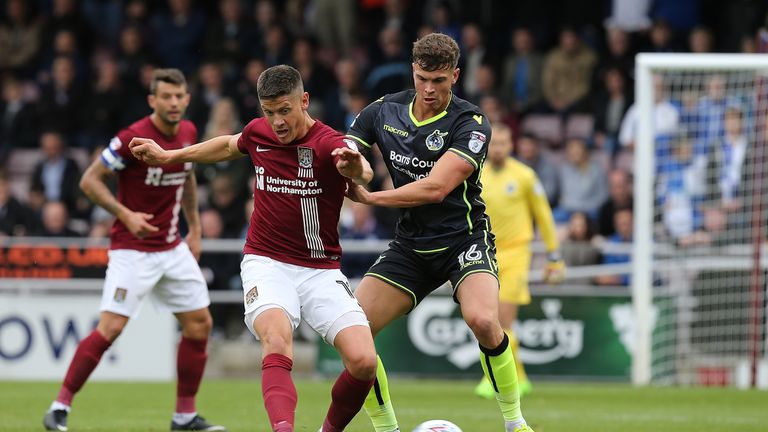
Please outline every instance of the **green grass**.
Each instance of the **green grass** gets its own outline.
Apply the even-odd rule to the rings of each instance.
[[[534,393],[523,400],[524,415],[538,432],[637,432],[768,431],[768,392],[705,388],[654,388],[636,389],[624,384],[537,383]],[[175,393],[173,384],[129,383],[93,383],[88,384],[77,397],[70,419],[70,431],[167,431]],[[392,379],[390,384],[402,431],[409,432],[416,424],[429,419],[448,419],[460,425],[465,432],[502,432],[503,424],[495,402],[478,399],[471,394],[475,382]],[[201,414],[228,427],[230,431],[270,431],[263,407],[259,382],[254,380],[208,380],[203,383],[198,402]],[[0,431],[40,431],[43,414],[58,390],[58,383],[7,382],[0,382]],[[299,399],[296,431],[316,432],[327,409],[331,381],[300,380],[297,384]],[[364,414],[360,414],[346,431],[353,432],[369,432],[373,429]]]

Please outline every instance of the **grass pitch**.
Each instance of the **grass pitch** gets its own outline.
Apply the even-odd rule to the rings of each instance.
[[[768,392],[705,388],[652,388],[636,389],[624,384],[537,383],[533,394],[523,400],[524,415],[537,432],[691,432],[722,430],[743,432],[768,430]],[[176,387],[170,383],[108,383],[95,382],[87,384],[77,397],[69,421],[70,431],[168,431]],[[475,382],[391,379],[390,385],[402,432],[410,432],[418,423],[430,419],[445,419],[455,422],[466,432],[502,432],[503,424],[495,401],[482,400],[471,394]],[[270,431],[263,407],[259,380],[208,380],[203,382],[198,401],[201,414],[213,421],[226,425],[230,432],[247,431]],[[42,416],[58,390],[59,383],[6,382],[0,382],[0,432],[40,431]],[[328,406],[331,381],[301,380],[297,382],[299,402],[296,418],[298,431],[317,432]],[[350,432],[369,432],[373,429],[362,412],[346,430]]]

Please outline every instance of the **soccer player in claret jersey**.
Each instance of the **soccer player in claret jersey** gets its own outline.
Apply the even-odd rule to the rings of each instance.
[[[160,165],[188,162],[211,163],[249,155],[255,169],[254,207],[241,266],[246,326],[262,343],[262,388],[264,403],[273,431],[293,431],[297,396],[290,374],[292,367],[292,334],[302,318],[340,353],[345,368],[332,388],[331,403],[321,430],[325,432],[342,431],[358,412],[373,383],[377,364],[374,344],[367,319],[350,289],[347,279],[339,270],[341,251],[337,226],[347,184],[365,184],[374,176],[371,168],[359,152],[355,143],[308,115],[309,95],[304,90],[299,72],[292,67],[280,65],[265,70],[258,79],[257,90],[264,117],[250,121],[241,134],[218,137],[185,149],[166,151],[151,140],[135,138],[130,146],[135,156],[149,163]]]
[[[79,391],[99,362],[103,354],[120,334],[130,318],[136,314],[145,296],[150,294],[176,316],[182,328],[182,336],[178,347],[177,370],[178,375],[176,407],[170,430],[225,431],[224,427],[210,424],[197,414],[195,400],[207,358],[206,346],[212,324],[207,286],[196,261],[199,257],[201,232],[196,195],[196,182],[192,165],[179,163],[163,167],[152,167],[134,158],[127,146],[134,136],[151,136],[166,149],[179,149],[197,142],[197,131],[192,123],[182,119],[189,102],[189,95],[184,75],[177,69],[159,69],[153,73],[148,101],[154,112],[119,132],[99,158],[90,165],[81,179],[80,187],[91,200],[117,217],[110,235],[111,247],[100,309],[100,318],[95,330],[79,343],[57,398],[44,418],[44,425],[47,430],[67,431],[67,418],[74,395]],[[178,227],[180,210],[183,210],[189,229],[185,243],[181,240]],[[107,178],[117,174],[117,198],[106,185]]]
[[[349,129],[348,136],[367,148],[376,142],[383,156],[396,189],[370,193],[361,186],[350,187],[348,195],[358,202],[402,209],[394,240],[369,270],[356,290],[356,296],[367,315],[374,335],[395,319],[410,312],[426,296],[446,281],[450,281],[464,319],[479,341],[482,367],[493,386],[508,432],[530,431],[521,413],[517,374],[509,340],[498,320],[499,294],[494,239],[481,196],[480,174],[491,134],[487,117],[475,106],[453,95],[451,89],[459,77],[459,49],[454,39],[442,34],[429,34],[415,42],[412,50],[414,89],[381,97],[363,110]],[[397,423],[389,396],[383,367],[379,365],[376,385],[364,404],[377,432],[397,430]]]

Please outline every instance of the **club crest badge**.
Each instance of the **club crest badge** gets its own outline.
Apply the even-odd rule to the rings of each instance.
[[[448,134],[448,132],[442,133],[438,130],[434,130],[431,134],[426,137],[425,143],[427,148],[432,151],[438,151],[443,147],[444,143],[444,139]]]
[[[312,168],[313,162],[313,153],[311,148],[307,147],[298,147],[298,162],[300,167],[303,168],[308,169]]]
[[[486,135],[478,131],[474,131],[470,133],[470,138],[468,144],[469,149],[473,152],[477,154],[481,151],[486,141]]]
[[[127,289],[125,288],[116,288],[113,299],[117,303],[124,303],[127,297]]]

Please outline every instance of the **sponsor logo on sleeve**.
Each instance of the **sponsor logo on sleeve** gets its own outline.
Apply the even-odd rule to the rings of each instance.
[[[473,152],[477,154],[481,151],[486,141],[486,135],[478,131],[474,131],[470,133],[470,138],[468,144],[469,149]]]

